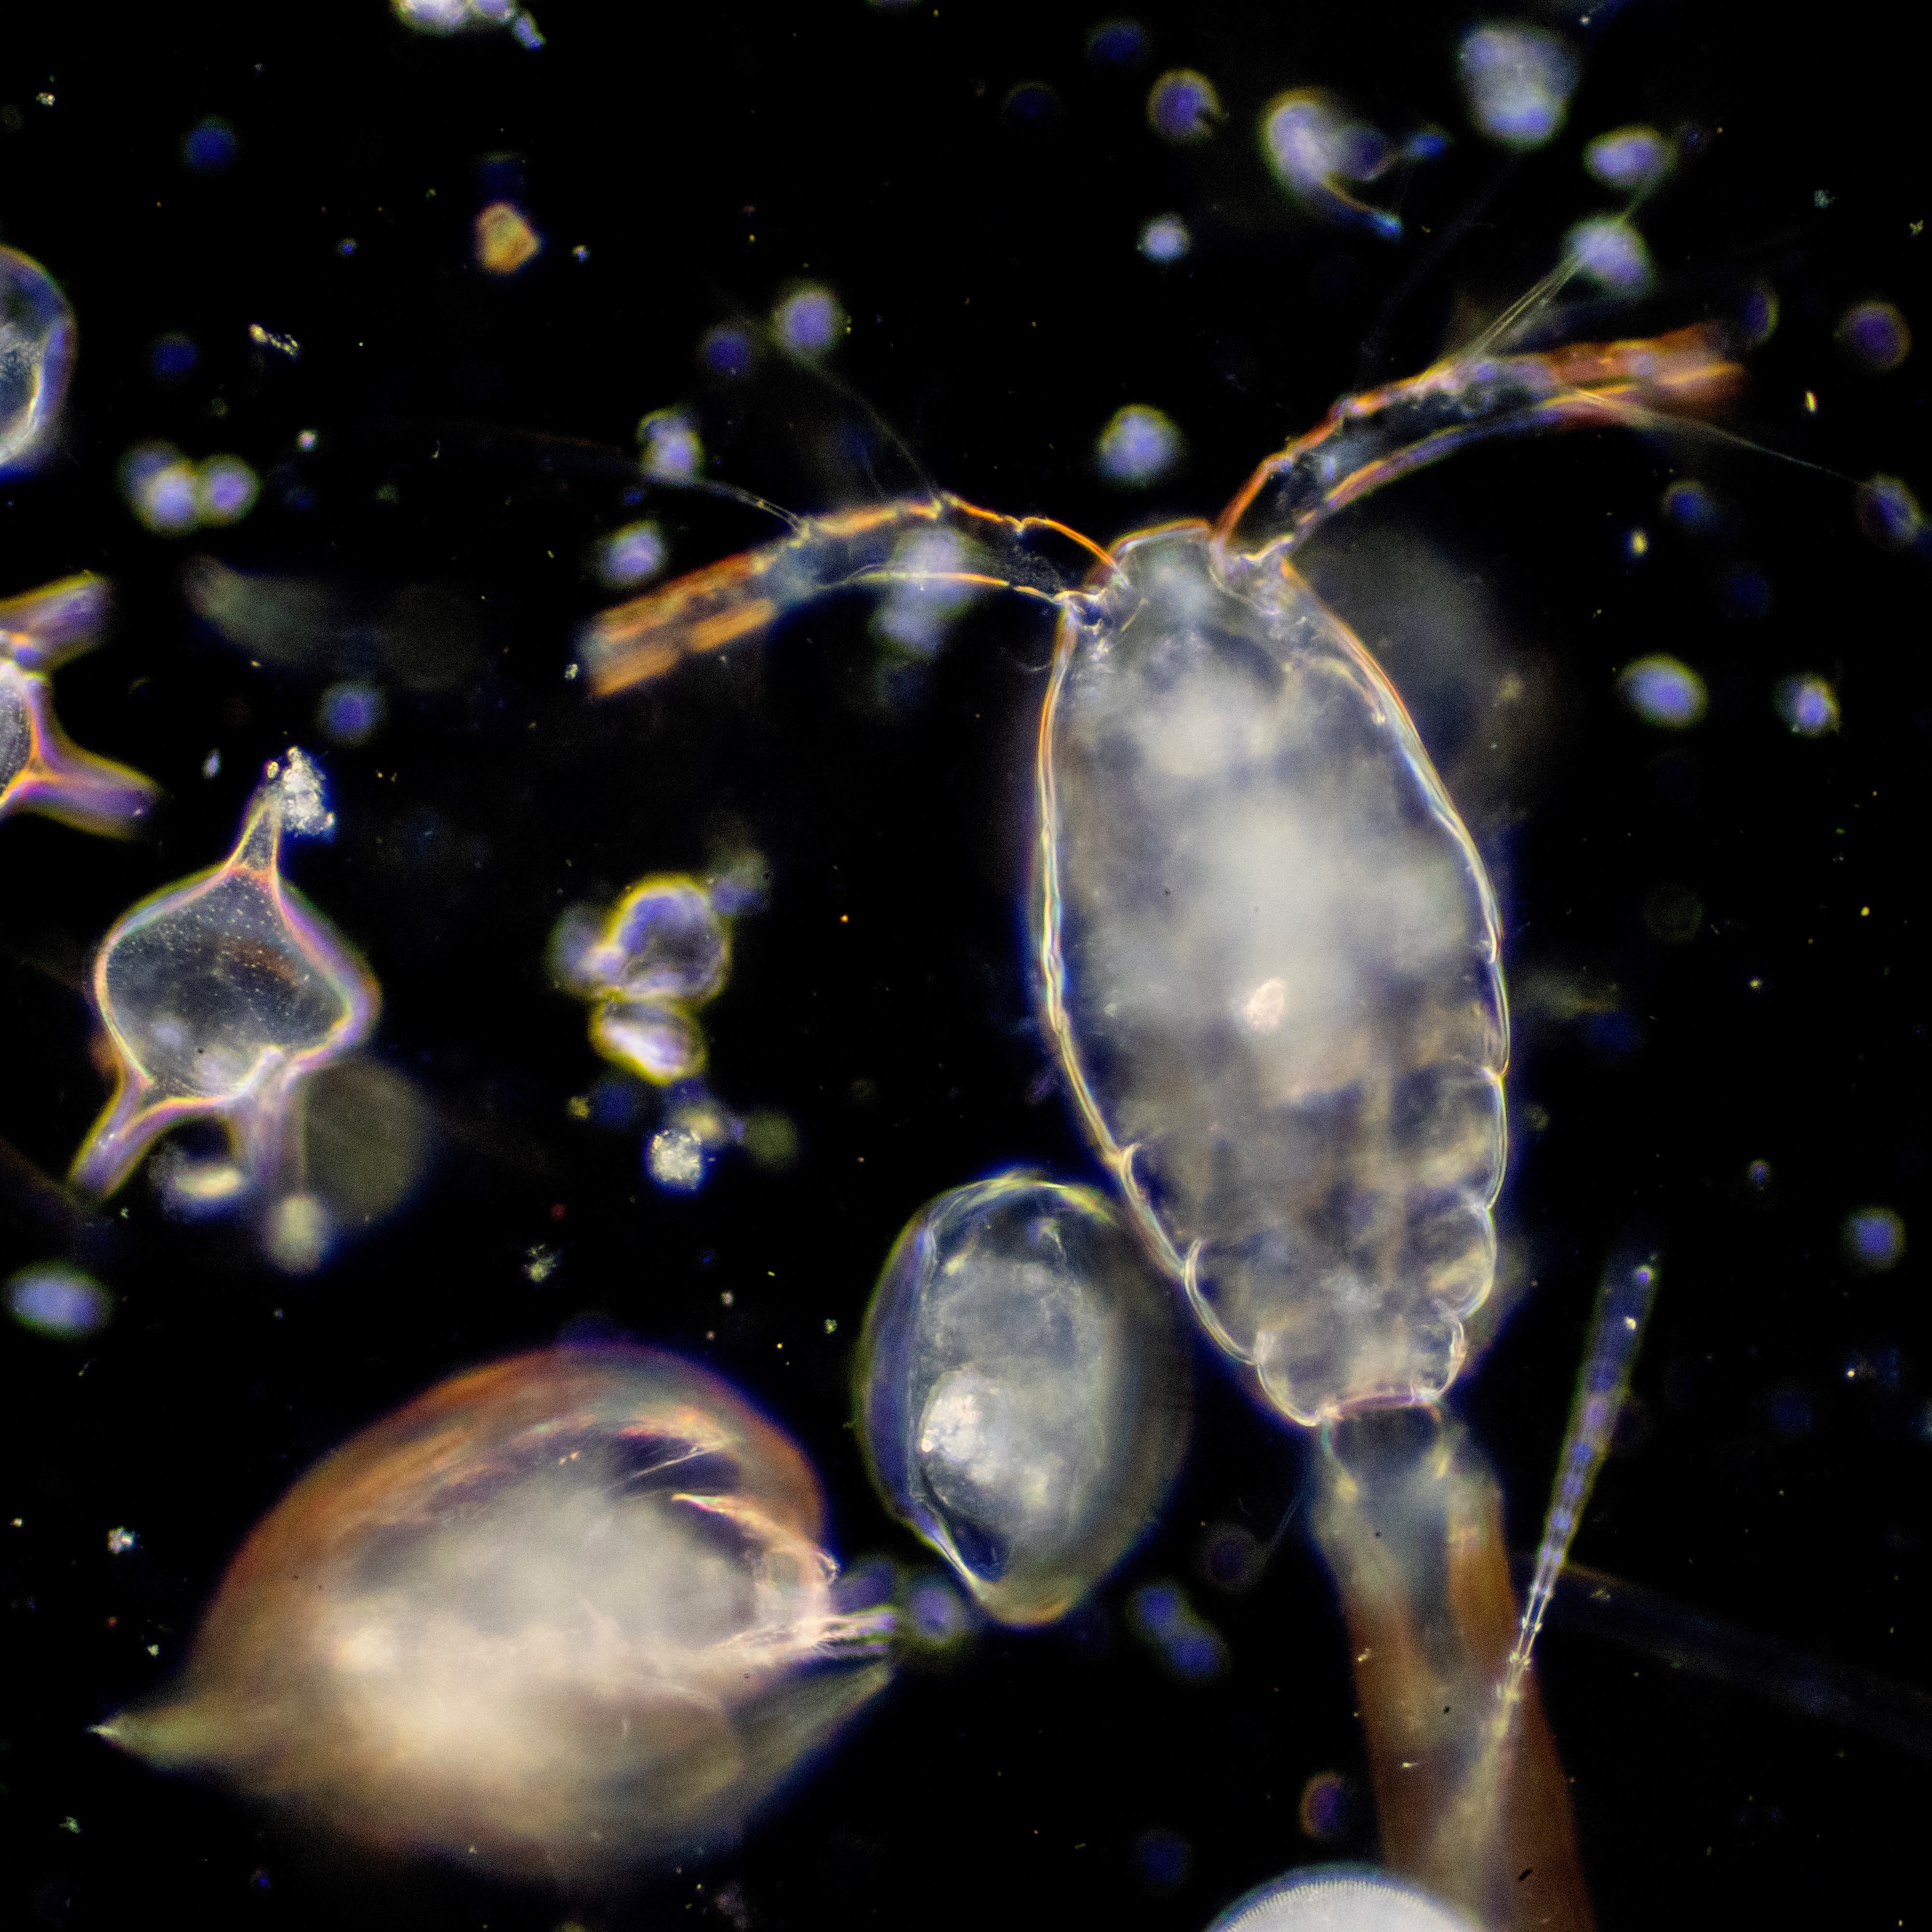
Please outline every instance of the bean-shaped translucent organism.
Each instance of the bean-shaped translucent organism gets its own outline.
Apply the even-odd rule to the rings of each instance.
[[[470,1371],[442,1383],[354,1437],[307,1474],[248,1536],[204,1618],[182,1678],[157,1702],[116,1715],[102,1734],[159,1768],[202,1772],[366,1842],[513,1873],[562,1876],[729,1840],[751,1808],[886,1681],[889,1612],[838,1612],[818,1479],[796,1446],[722,1382],[675,1356],[630,1348],[545,1350]]]
[[[71,371],[75,346],[74,316],[64,295],[41,265],[13,249],[0,248],[0,472],[31,468],[50,447]]]
[[[1178,1466],[1188,1430],[1190,1367],[1166,1293],[1136,1240],[1101,1196],[1021,1169],[950,1191],[921,1209],[898,1238],[868,1309],[858,1359],[856,1390],[862,1437],[875,1484],[889,1508],[946,1558],[989,1615],[1012,1624],[1042,1623],[1064,1613],[1120,1561],[1158,1512]]]
[[[316,835],[332,824],[316,770],[298,749],[272,764],[250,800],[236,847],[224,862],[147,898],[123,916],[104,938],[93,964],[92,994],[117,1064],[117,1090],[76,1157],[71,1178],[92,1193],[106,1195],[123,1184],[155,1138],[188,1118],[213,1118],[227,1130],[235,1160],[222,1185],[235,1196],[266,1192],[300,1175],[298,1089],[306,1077],[360,1046],[374,1026],[380,992],[370,972],[320,914],[280,875],[284,835]]]

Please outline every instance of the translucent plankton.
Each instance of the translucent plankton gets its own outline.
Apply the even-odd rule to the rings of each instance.
[[[1519,149],[1534,148],[1550,140],[1562,124],[1578,76],[1575,59],[1563,42],[1548,32],[1515,23],[1494,22],[1474,28],[1465,36],[1458,50],[1458,66],[1472,120],[1482,133],[1502,145]]]
[[[1565,236],[1563,247],[1566,266],[1611,294],[1634,297],[1647,292],[1654,280],[1654,266],[1642,235],[1622,217],[1598,217],[1575,224]]]
[[[1670,146],[1664,136],[1652,127],[1637,125],[1611,130],[1594,138],[1584,150],[1584,166],[1592,177],[1606,187],[1633,192],[1652,186],[1669,170],[1671,158]]]
[[[1096,461],[1101,473],[1108,482],[1124,488],[1142,488],[1160,481],[1172,470],[1181,455],[1182,443],[1179,429],[1162,411],[1148,405],[1129,405],[1116,412],[1103,429],[1096,444]]]
[[[886,1504],[946,1558],[985,1610],[1002,1622],[1033,1624],[1060,1616],[1102,1578],[1138,1539],[1166,1498],[1186,1438],[1190,1391],[1188,1365],[1166,1294],[1132,1236],[1100,1196],[1016,1170],[941,1195],[914,1217],[896,1244],[868,1310],[856,1372],[856,1405],[868,1466]]]
[[[1439,134],[1424,132],[1401,144],[1391,141],[1376,128],[1354,119],[1330,96],[1318,90],[1300,90],[1279,96],[1263,111],[1262,146],[1271,167],[1286,190],[1316,216],[1340,225],[1362,228],[1387,240],[1399,239],[1403,230],[1397,216],[1358,200],[1342,183],[1363,184],[1377,179],[1401,160],[1430,158],[1441,152],[1445,142]]]
[[[1179,524],[1102,548],[1059,524],[1002,517],[944,495],[827,516],[604,614],[584,640],[593,692],[603,695],[665,674],[685,658],[751,634],[832,588],[906,581],[898,547],[909,530],[946,530],[968,548],[964,580],[1010,588],[1058,607],[1060,627],[1038,740],[1034,954],[1041,1013],[1089,1136],[1150,1252],[1187,1295],[1204,1328],[1285,1415],[1302,1423],[1440,1395],[1462,1366],[1465,1322],[1492,1287],[1508,1038],[1496,904],[1479,859],[1395,692],[1367,651],[1295,572],[1293,548],[1337,508],[1479,437],[1702,407],[1730,392],[1737,374],[1707,331],[1646,341],[1573,346],[1539,355],[1473,356],[1337,405],[1326,422],[1264,464],[1216,524]],[[1076,591],[1056,544],[1090,574]]]
[[[155,1702],[113,1718],[101,1733],[159,1768],[206,1772],[364,1841],[514,1874],[568,1876],[727,1842],[789,1771],[886,1682],[890,1610],[839,1612],[818,1479],[796,1446],[724,1383],[676,1356],[632,1348],[546,1350],[458,1375],[355,1436],[306,1474],[248,1536],[204,1618],[182,1678]]]
[[[60,664],[94,646],[112,608],[107,580],[83,574],[0,601],[0,815],[29,811],[88,831],[124,836],[140,825],[160,796],[159,786],[135,771],[80,749],[67,736],[54,716],[51,674]]]
[[[592,1003],[590,1037],[600,1054],[658,1085],[688,1079],[700,1070],[706,1052],[694,1011],[723,988],[729,965],[729,930],[705,886],[684,875],[652,875],[629,888],[606,915],[580,908],[565,915],[552,935],[551,970],[562,987]]]
[[[157,1137],[188,1119],[214,1118],[227,1130],[234,1168],[220,1167],[218,1194],[226,1199],[298,1179],[302,1166],[299,1090],[306,1078],[358,1046],[371,1032],[380,998],[376,981],[320,914],[281,877],[281,846],[285,834],[317,835],[332,824],[314,766],[293,749],[268,770],[250,802],[236,847],[224,862],[152,896],[122,917],[105,938],[93,963],[92,992],[116,1063],[116,1093],[75,1158],[72,1180],[97,1196],[119,1187]]]
[[[1696,671],[1672,657],[1659,652],[1635,660],[1619,675],[1618,688],[1628,705],[1646,722],[1664,730],[1685,730],[1702,721],[1708,707],[1708,694],[1703,680]]]
[[[65,298],[46,271],[28,256],[0,247],[0,474],[32,467],[50,448],[71,370],[75,348],[75,319]]]

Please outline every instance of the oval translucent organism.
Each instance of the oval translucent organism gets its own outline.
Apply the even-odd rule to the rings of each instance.
[[[773,315],[773,326],[781,342],[794,353],[809,360],[824,356],[846,326],[844,316],[836,298],[829,290],[814,284],[798,288],[779,304]]]
[[[1432,1398],[1451,1381],[1463,1358],[1462,1320],[1490,1292],[1496,1246],[1490,1210],[1502,1174],[1507,1034],[1496,910],[1480,862],[1389,682],[1346,626],[1277,558],[1214,561],[1204,529],[1186,526],[1130,541],[1095,614],[1064,616],[1040,745],[1040,854],[1036,898],[1044,1011],[1088,1127],[1149,1240],[1222,1348],[1255,1368],[1270,1401],[1304,1423],[1364,1405]]]
[[[29,466],[46,451],[63,402],[74,358],[75,338],[74,314],[62,292],[40,265],[16,250],[0,247],[0,472]]]
[[[1584,149],[1584,166],[1592,177],[1604,186],[1629,192],[1648,187],[1661,177],[1670,164],[1670,148],[1664,136],[1652,127],[1638,125],[1616,129],[1594,138]]]
[[[1708,705],[1705,683],[1696,671],[1665,654],[1653,654],[1633,662],[1618,676],[1618,688],[1630,707],[1647,723],[1666,730],[1684,730],[1700,722]]]
[[[1160,76],[1150,90],[1148,104],[1148,122],[1155,132],[1168,141],[1184,146],[1208,139],[1222,112],[1217,90],[1210,80],[1192,70],[1176,69]]]
[[[1654,278],[1654,264],[1642,235],[1622,216],[1592,218],[1574,225],[1564,239],[1565,264],[1609,293],[1636,296],[1648,290]]]
[[[1873,374],[1886,373],[1900,366],[1911,352],[1912,333],[1904,315],[1892,303],[1874,300],[1855,305],[1840,318],[1836,332],[1837,340],[1845,352],[1858,366]]]
[[[1472,120],[1482,133],[1502,145],[1520,149],[1533,148],[1548,141],[1560,128],[1578,75],[1575,60],[1562,40],[1544,31],[1516,23],[1494,22],[1474,28],[1465,36],[1459,49],[1458,68]]]
[[[1164,214],[1151,218],[1143,228],[1138,244],[1139,251],[1148,260],[1166,266],[1184,259],[1192,247],[1192,236],[1185,220],[1178,214]]]
[[[1142,487],[1157,482],[1173,468],[1182,451],[1180,432],[1171,419],[1159,410],[1146,405],[1130,405],[1118,410],[1103,429],[1096,445],[1096,460],[1101,473],[1108,481],[1122,487]]]
[[[1780,680],[1774,689],[1774,702],[1780,715],[1793,734],[1809,737],[1820,737],[1838,730],[1841,719],[1836,692],[1828,681],[1817,676],[1798,676]]]
[[[604,1001],[594,1011],[590,1030],[592,1043],[604,1056],[634,1070],[655,1084],[665,1084],[688,1078],[700,1070],[706,1055],[702,1033],[690,1016],[676,1007],[620,999]]]
[[[104,1734],[160,1767],[206,1772],[364,1840],[508,1871],[563,1876],[725,1838],[794,1764],[885,1681],[881,1617],[836,1612],[818,1481],[796,1447],[721,1381],[676,1357],[635,1348],[542,1351],[458,1376],[355,1436],[306,1474],[249,1535],[202,1622],[183,1677],[158,1702],[116,1716]]]
[[[113,1302],[106,1289],[84,1271],[64,1263],[49,1261],[19,1270],[7,1282],[4,1293],[8,1312],[24,1328],[56,1340],[81,1340],[100,1330],[110,1318]]]
[[[1208,1932],[1480,1932],[1473,1922],[1400,1876],[1376,1868],[1354,1865],[1326,1865],[1303,1868],[1246,1894],[1214,1921]]]
[[[856,1395],[863,1442],[876,1485],[888,1507],[947,1559],[989,1615],[1010,1624],[1037,1624],[1060,1616],[1100,1580],[1137,1540],[1162,1502],[1185,1444],[1190,1389],[1188,1366],[1167,1291],[1102,1196],[1018,1170],[941,1195],[914,1217],[895,1245],[868,1309],[858,1358]]]
[[[1842,1233],[1846,1252],[1861,1266],[1875,1272],[1886,1271],[1896,1265],[1905,1251],[1905,1223],[1894,1211],[1882,1207],[1869,1207],[1858,1210],[1846,1218]]]

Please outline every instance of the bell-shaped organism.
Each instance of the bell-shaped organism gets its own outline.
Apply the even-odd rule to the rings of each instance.
[[[457,1376],[354,1437],[306,1474],[248,1538],[203,1620],[182,1678],[156,1702],[116,1716],[101,1733],[159,1767],[208,1773],[355,1838],[513,1873],[567,1876],[725,1840],[791,1768],[886,1681],[890,1612],[838,1612],[818,1480],[797,1447],[720,1380],[674,1356],[629,1347],[540,1351]]]
[[[1214,566],[1204,542],[1179,530],[1131,539],[1090,616],[1068,610],[1041,732],[1040,922],[1043,1001],[1084,1113],[1147,1237],[1220,1345],[1255,1369],[1270,1400],[1298,1421],[1383,1402],[1426,1400],[1448,1384],[1462,1358],[1462,1320],[1490,1288],[1496,1246],[1489,1209],[1502,1174],[1507,1032],[1496,908],[1483,867],[1392,686],[1352,632],[1275,560]]]
[[[104,1196],[124,1181],[154,1138],[183,1120],[211,1117],[224,1124],[235,1154],[236,1191],[272,1188],[299,1168],[298,1088],[305,1077],[362,1043],[374,1026],[380,991],[366,967],[280,871],[284,834],[320,835],[332,826],[317,772],[302,752],[271,764],[250,803],[237,846],[223,863],[152,896],[124,915],[105,938],[93,965],[92,994],[118,1066],[116,1094],[76,1157],[72,1178],[80,1186]]]
[[[694,1011],[722,988],[729,968],[729,935],[714,892],[686,876],[652,875],[630,887],[606,916],[580,911],[565,915],[552,937],[550,964],[560,985],[593,1004],[590,1035],[600,1054],[659,1085],[693,1077],[704,1064],[704,1040]]]
[[[84,830],[118,836],[127,834],[149,812],[159,795],[159,787],[137,772],[80,750],[68,739],[55,716],[50,674],[58,664],[92,648],[106,620],[111,595],[106,580],[82,574],[0,602],[0,817],[16,811],[32,811]],[[0,350],[0,381],[4,381],[4,350]]]
[[[1187,1432],[1190,1374],[1168,1292],[1104,1198],[1092,1192],[1016,1170],[940,1196],[908,1224],[888,1260],[867,1315],[857,1366],[856,1395],[863,1440],[875,1484],[889,1508],[947,1559],[988,1613],[1005,1623],[1034,1624],[1062,1615],[1114,1566],[1159,1511],[1179,1464]]]
[[[29,257],[12,249],[0,248],[0,474],[31,468],[50,448],[70,374],[75,345],[74,316],[64,296],[44,268]]]

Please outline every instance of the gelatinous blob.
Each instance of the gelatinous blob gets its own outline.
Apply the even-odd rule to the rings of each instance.
[[[332,826],[315,768],[296,750],[271,766],[250,802],[236,849],[222,864],[154,895],[122,916],[104,939],[93,965],[92,994],[118,1066],[116,1094],[76,1156],[72,1179],[89,1192],[105,1196],[122,1185],[156,1137],[186,1119],[218,1120],[253,1190],[267,1193],[302,1171],[298,1090],[305,1078],[360,1044],[372,1029],[380,996],[375,980],[328,923],[280,875],[280,848],[284,833],[315,836]]]
[[[1183,447],[1179,430],[1162,411],[1147,405],[1130,405],[1117,411],[1102,430],[1096,445],[1096,458],[1100,472],[1108,481],[1124,487],[1142,487],[1159,481],[1175,466]]]
[[[672,481],[686,480],[695,476],[704,465],[703,446],[695,425],[682,411],[668,408],[649,414],[640,421],[637,432],[642,466],[652,476]]]
[[[1339,1772],[1325,1772],[1311,1778],[1304,1786],[1298,1804],[1298,1821],[1304,1835],[1320,1843],[1348,1835],[1356,1828],[1360,1807],[1352,1781]]]
[[[1869,539],[1882,549],[1896,551],[1910,548],[1920,540],[1926,526],[1915,493],[1901,480],[1878,475],[1858,487],[1856,510],[1861,526]]]
[[[66,736],[54,714],[50,674],[62,663],[94,647],[111,608],[110,586],[105,580],[83,574],[0,601],[0,818],[14,812],[31,811],[88,831],[125,836],[152,811],[160,788],[136,772],[80,749]]]
[[[1186,222],[1178,214],[1164,214],[1151,218],[1142,230],[1138,244],[1139,251],[1148,260],[1166,266],[1184,260],[1192,248],[1192,237]]]
[[[364,1840],[514,1873],[563,1876],[725,1841],[789,1771],[885,1682],[889,1611],[838,1612],[817,1479],[796,1446],[724,1384],[676,1357],[632,1348],[546,1350],[458,1376],[359,1434],[308,1472],[250,1534],[204,1618],[182,1678],[157,1702],[115,1717],[102,1734],[160,1768],[202,1770]]]
[[[539,255],[544,243],[522,211],[510,201],[497,201],[488,205],[476,215],[475,226],[475,254],[477,263],[486,273],[500,277],[514,275]]]
[[[1809,737],[1822,736],[1838,730],[1841,719],[1837,694],[1829,681],[1816,675],[1791,676],[1778,681],[1773,691],[1774,703],[1780,716],[1794,734]]]
[[[564,915],[552,935],[550,962],[560,986],[594,1004],[590,1034],[599,1053],[661,1086],[688,1078],[703,1066],[705,1045],[692,1013],[722,987],[729,968],[729,929],[704,886],[682,875],[652,875],[630,888],[605,916],[580,908]]]
[[[1217,1631],[1197,1615],[1180,1587],[1169,1582],[1147,1585],[1133,1592],[1126,1605],[1129,1624],[1174,1676],[1188,1684],[1210,1683],[1223,1675],[1228,1666],[1227,1647]]]
[[[1120,1560],[1161,1506],[1185,1443],[1189,1376],[1167,1292],[1102,1198],[1015,1171],[940,1196],[907,1225],[886,1265],[866,1318],[855,1381],[862,1439],[875,1484],[888,1507],[948,1560],[989,1615],[1010,1624],[1042,1623],[1064,1613]]]
[[[118,472],[122,490],[138,520],[158,535],[181,535],[201,526],[223,526],[245,518],[260,496],[260,481],[252,467],[236,455],[215,455],[196,464],[170,444],[158,442],[138,446],[123,458]]]
[[[1646,722],[1664,730],[1687,730],[1702,721],[1708,706],[1708,694],[1702,679],[1693,669],[1666,654],[1652,654],[1633,662],[1618,676],[1618,689],[1628,705]]]
[[[624,526],[601,540],[596,548],[595,567],[600,581],[613,590],[631,589],[647,580],[662,570],[669,551],[662,530],[655,521],[641,520]]]
[[[0,473],[32,467],[49,449],[71,371],[75,344],[74,318],[64,297],[44,268],[25,254],[0,247]]]
[[[1084,1114],[1144,1230],[1220,1346],[1256,1368],[1269,1399],[1298,1420],[1366,1402],[1421,1399],[1447,1385],[1462,1359],[1462,1319],[1489,1291],[1495,1250],[1489,1209],[1502,1172],[1506,1042],[1496,913],[1479,860],[1392,688],[1352,634],[1280,562],[1214,561],[1204,531],[1185,528],[1133,538],[1118,550],[1120,572],[1090,616],[1066,613],[1040,742],[1040,957],[1047,1022],[1066,1060]]]
[[[1563,249],[1565,266],[1610,294],[1634,296],[1647,292],[1654,280],[1654,266],[1641,234],[1624,217],[1594,217],[1574,225],[1564,237]]]
[[[348,748],[367,743],[381,728],[387,706],[380,688],[358,680],[334,683],[324,691],[316,713],[318,726],[331,742]]]
[[[1394,214],[1363,203],[1341,184],[1376,180],[1402,158],[1420,158],[1440,151],[1441,136],[1426,134],[1406,144],[1394,143],[1373,127],[1355,121],[1330,97],[1317,90],[1302,90],[1280,96],[1264,110],[1262,126],[1264,151],[1278,180],[1291,196],[1322,219],[1363,229],[1390,241],[1400,238],[1402,224]]]
[[[1520,24],[1492,22],[1477,27],[1465,35],[1458,51],[1458,68],[1472,120],[1481,132],[1503,146],[1520,149],[1532,149],[1547,142],[1560,128],[1578,75],[1575,61],[1563,42],[1551,34]]]
[[[232,165],[239,151],[239,142],[232,125],[219,116],[208,116],[197,123],[184,138],[182,149],[183,164],[193,172],[206,174],[220,173]]]
[[[4,1294],[8,1312],[21,1326],[42,1336],[63,1340],[82,1340],[100,1330],[112,1317],[112,1300],[106,1289],[83,1270],[63,1262],[50,1262],[32,1264],[16,1272],[7,1282]]]
[[[1304,1868],[1248,1894],[1214,1921],[1208,1932],[1480,1932],[1475,1922],[1392,1874],[1365,1866],[1336,1865]]]
[[[1888,372],[1899,367],[1909,356],[1912,345],[1911,332],[1904,315],[1892,304],[1880,300],[1858,304],[1846,312],[1838,325],[1835,337],[1846,355],[1859,367],[1874,374]]]
[[[795,354],[814,360],[826,353],[847,327],[844,314],[830,290],[813,284],[798,288],[779,304],[772,316],[773,326],[779,340]]]
[[[1842,1234],[1846,1252],[1862,1267],[1877,1273],[1887,1270],[1896,1265],[1905,1252],[1905,1226],[1902,1220],[1894,1210],[1880,1207],[1870,1207],[1858,1210],[1846,1218]]]
[[[1637,125],[1616,129],[1594,138],[1584,149],[1584,166],[1592,176],[1604,186],[1630,193],[1647,188],[1660,180],[1671,164],[1671,148],[1664,136],[1652,127]]]
[[[1160,76],[1150,91],[1147,113],[1150,128],[1165,140],[1184,146],[1208,140],[1223,116],[1220,98],[1214,83],[1204,76],[1192,70],[1174,69]]]

